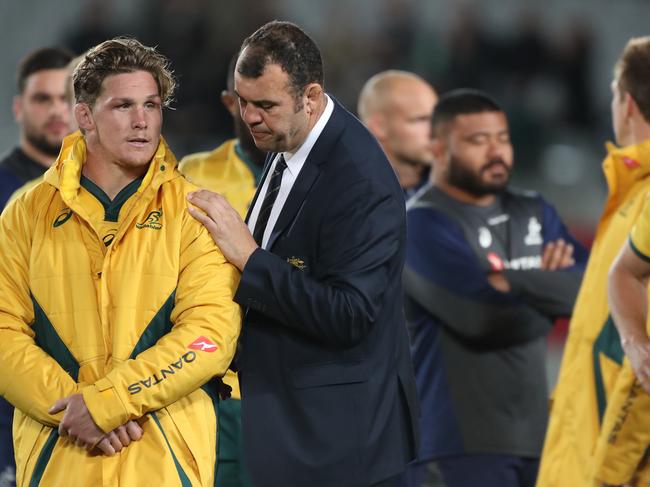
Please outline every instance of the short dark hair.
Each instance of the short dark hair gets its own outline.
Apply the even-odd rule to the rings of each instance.
[[[145,71],[150,73],[156,82],[163,107],[168,107],[171,103],[176,84],[170,65],[169,60],[154,48],[145,46],[133,38],[118,37],[104,42],[88,50],[74,70],[72,77],[76,101],[92,106],[100,94],[103,82],[108,76],[139,71]]]
[[[65,69],[74,56],[71,52],[66,49],[58,47],[45,47],[31,52],[24,57],[19,63],[16,81],[18,93],[22,94],[25,87],[27,78],[36,72],[53,69]]]
[[[453,90],[446,93],[440,97],[434,109],[432,117],[432,127],[435,135],[436,131],[441,125],[446,124],[454,120],[456,116],[487,112],[503,112],[502,108],[494,99],[484,92],[474,89],[463,88]]]
[[[629,93],[636,103],[645,120],[650,123],[650,36],[631,39],[625,47],[615,66],[615,78],[618,83],[618,89],[620,94]]]
[[[272,64],[277,64],[288,74],[291,88],[295,97],[299,96],[303,88],[310,83],[317,83],[323,86],[323,65],[320,52],[315,42],[301,29],[293,23],[284,21],[273,21],[264,25],[244,40],[239,53],[240,59],[237,69],[238,73],[247,78],[258,78],[262,76],[267,65]],[[240,56],[246,50],[245,58]]]
[[[226,86],[228,91],[234,92],[234,73],[239,53],[235,53],[232,57],[229,63],[227,70]]]

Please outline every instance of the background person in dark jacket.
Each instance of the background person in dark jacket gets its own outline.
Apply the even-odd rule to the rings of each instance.
[[[66,95],[66,81],[68,74],[67,66],[74,56],[66,50],[48,47],[34,51],[26,56],[20,63],[17,76],[17,94],[14,99],[13,106],[14,117],[20,128],[20,143],[0,160],[0,211],[4,206],[14,191],[29,181],[41,176],[54,161],[59,152],[63,138],[71,132],[73,126],[70,102]]]
[[[534,487],[547,419],[548,397],[545,366],[546,336],[556,317],[570,315],[588,254],[567,231],[555,209],[535,193],[510,191],[508,184],[514,160],[506,115],[496,102],[480,91],[458,90],[442,95],[433,113],[434,165],[431,185],[407,204],[407,261],[404,274],[407,318],[411,332],[412,352],[422,412],[418,461],[408,472],[407,486],[435,486]]]

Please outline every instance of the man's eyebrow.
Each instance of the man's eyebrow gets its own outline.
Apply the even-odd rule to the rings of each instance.
[[[477,130],[466,134],[467,137],[471,137],[485,135],[490,135],[491,132],[490,131],[482,130]]]
[[[35,97],[42,98],[47,98],[57,96],[59,95],[57,94],[50,93],[46,91],[37,91],[33,93],[32,92],[31,97],[37,98]]]
[[[116,97],[112,99],[114,101],[122,103],[127,102],[135,102],[135,99],[130,97]],[[160,99],[160,95],[156,94],[151,94],[146,97],[147,100],[158,99]]]
[[[251,103],[255,105],[276,105],[279,104],[275,101],[265,99],[257,100],[249,100],[243,97],[235,90],[233,90],[236,96],[241,99],[247,102],[247,103]]]

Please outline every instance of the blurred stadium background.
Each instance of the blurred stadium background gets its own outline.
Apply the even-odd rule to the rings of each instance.
[[[15,144],[18,134],[11,113],[15,71],[19,59],[32,49],[47,45],[63,45],[78,53],[114,35],[131,35],[156,46],[171,59],[180,82],[175,109],[166,113],[164,133],[177,156],[214,147],[231,134],[231,120],[219,101],[228,62],[244,37],[267,20],[284,19],[298,23],[314,37],[324,54],[326,89],[355,112],[357,96],[366,78],[383,69],[396,68],[411,70],[424,76],[441,92],[460,86],[483,88],[497,97],[509,114],[516,157],[514,185],[540,191],[554,203],[577,237],[589,245],[607,192],[599,165],[605,153],[604,142],[612,138],[609,110],[612,64],[630,37],[647,34],[650,3],[646,0],[547,0],[543,3],[533,0],[265,0],[108,0],[0,0],[0,27],[3,40],[0,46],[0,149],[4,152]],[[565,326],[559,326],[551,336],[550,376],[552,381],[558,365]]]

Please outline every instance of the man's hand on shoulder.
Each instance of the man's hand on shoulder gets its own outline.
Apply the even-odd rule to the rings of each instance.
[[[258,247],[247,226],[236,211],[222,195],[206,190],[201,190],[188,194],[188,202],[204,211],[202,212],[191,206],[188,209],[190,214],[207,228],[215,242],[227,260],[242,271],[249,258]]]
[[[541,269],[552,271],[569,267],[575,264],[575,261],[573,256],[574,248],[572,244],[562,239],[557,239],[559,240],[549,242],[544,248],[542,258]]]

